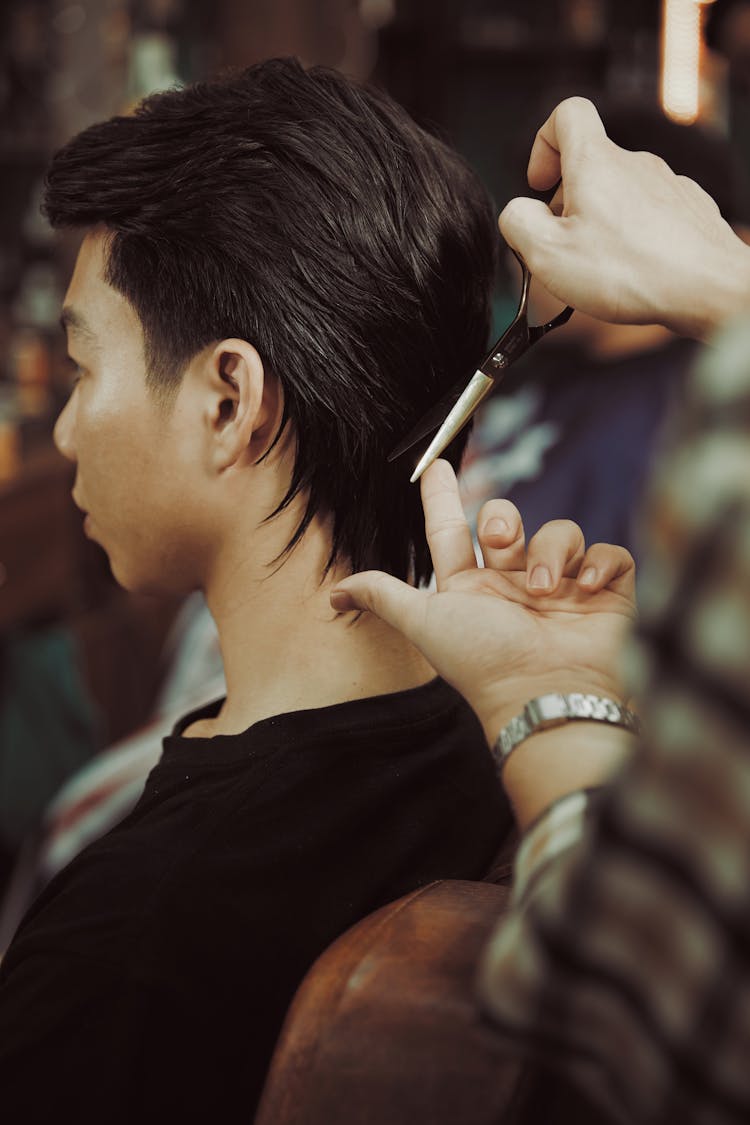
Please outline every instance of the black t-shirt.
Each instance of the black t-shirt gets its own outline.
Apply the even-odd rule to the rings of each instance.
[[[134,810],[120,825],[85,850],[47,886],[22,923],[0,970],[0,1115],[7,1122],[59,1122],[244,1122],[250,1121],[286,1008],[306,969],[334,938],[370,911],[437,877],[472,878],[483,875],[512,822],[479,723],[459,695],[440,679],[414,690],[269,718],[237,736],[180,737],[190,722],[217,714],[220,702],[184,718],[164,742],[164,752]]]

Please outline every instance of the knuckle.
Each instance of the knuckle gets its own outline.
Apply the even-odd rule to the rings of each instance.
[[[546,538],[563,539],[577,545],[584,541],[584,537],[583,532],[579,525],[573,521],[568,519],[556,519],[547,522],[541,527],[534,537],[533,541],[539,538],[546,539]]]
[[[592,111],[598,113],[594,104],[591,100],[580,95],[574,95],[567,98],[560,104],[560,108],[563,112],[577,115],[583,113],[590,114]]]
[[[387,598],[387,592],[388,580],[387,575],[381,572],[372,572],[366,576],[367,582],[364,590],[365,600],[369,606],[376,613],[382,609]]]
[[[677,175],[676,178],[683,191],[691,195],[695,201],[701,203],[705,206],[710,208],[717,214],[721,215],[721,210],[718,204],[706,190],[692,178],[684,175]]]
[[[575,95],[565,99],[558,107],[557,112],[558,120],[564,122],[565,126],[581,131],[581,139],[591,140],[597,134],[603,131],[601,117],[597,108],[593,101],[580,95]],[[596,129],[592,131],[592,126],[596,126]]]
[[[426,525],[426,533],[429,539],[434,539],[448,535],[452,535],[458,531],[462,532],[467,526],[464,518],[457,515],[443,517]]]
[[[477,526],[484,530],[489,520],[499,518],[504,520],[509,525],[509,530],[517,536],[519,532],[523,532],[521,517],[517,508],[511,501],[499,498],[485,502],[481,507],[477,521]]]
[[[498,221],[501,229],[517,226],[523,224],[523,217],[525,210],[525,205],[524,200],[520,197],[515,197],[508,202],[501,212]]]
[[[648,151],[639,151],[633,154],[645,168],[649,168],[654,171],[659,172],[672,171],[664,159],[653,153]]]
[[[595,558],[603,565],[610,563],[622,571],[635,567],[634,557],[628,549],[622,546],[608,543],[595,543],[589,549],[587,555]]]

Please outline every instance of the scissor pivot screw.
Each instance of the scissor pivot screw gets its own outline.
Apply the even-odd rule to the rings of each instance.
[[[494,367],[503,368],[507,365],[507,359],[506,355],[502,352],[498,352],[492,356],[491,361]]]

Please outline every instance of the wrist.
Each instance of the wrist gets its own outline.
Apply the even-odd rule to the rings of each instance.
[[[534,733],[514,750],[505,763],[502,776],[503,784],[513,807],[520,828],[524,830],[548,807],[563,796],[581,789],[597,787],[607,783],[634,745],[636,737],[624,728],[582,720]]]
[[[740,316],[750,314],[750,247],[734,235],[732,242],[711,262],[706,263],[705,277],[696,278],[695,298],[689,306],[676,311],[673,319],[675,329],[681,334],[706,342],[725,325]]]

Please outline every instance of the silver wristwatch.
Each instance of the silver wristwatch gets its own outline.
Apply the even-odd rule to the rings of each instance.
[[[493,748],[493,753],[498,767],[502,768],[510,753],[523,741],[536,732],[560,725],[571,720],[591,720],[609,723],[637,733],[640,727],[637,715],[612,699],[581,693],[551,693],[532,699],[500,732]]]

